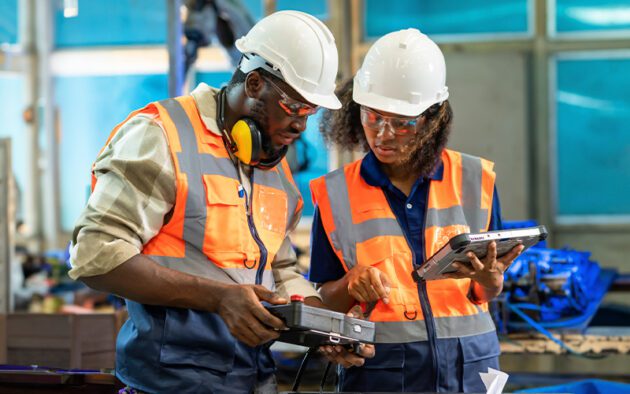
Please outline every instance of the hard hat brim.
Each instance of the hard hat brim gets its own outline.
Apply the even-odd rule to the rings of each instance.
[[[448,99],[448,92],[442,97],[440,101],[430,100],[432,101],[422,101],[417,104],[410,104],[408,101],[398,100],[372,93],[367,93],[356,87],[356,81],[353,91],[353,100],[357,103],[377,110],[405,116],[418,116],[431,106],[439,102],[440,103]]]
[[[326,95],[324,94],[315,94],[306,92],[292,85],[288,81],[284,80],[304,98],[311,103],[318,106],[325,108],[334,110],[339,109],[343,106],[334,93]]]

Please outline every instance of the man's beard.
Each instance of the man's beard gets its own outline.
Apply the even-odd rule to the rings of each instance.
[[[256,99],[251,109],[249,117],[255,121],[259,128],[261,134],[262,148],[267,157],[272,157],[279,153],[283,146],[275,146],[272,141],[268,133],[269,125],[269,119],[264,102],[262,100]]]

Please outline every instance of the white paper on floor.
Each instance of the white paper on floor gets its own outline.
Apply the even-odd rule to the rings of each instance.
[[[501,394],[507,382],[509,375],[501,371],[496,370],[488,367],[488,373],[480,373],[481,378],[486,388],[486,394]]]

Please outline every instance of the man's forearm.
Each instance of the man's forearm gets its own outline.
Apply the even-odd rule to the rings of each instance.
[[[345,313],[355,304],[356,300],[348,294],[348,282],[346,276],[345,276],[338,280],[327,282],[320,286],[319,292],[325,305],[330,309],[340,312]]]
[[[194,309],[216,312],[220,296],[227,285],[220,282],[198,277],[163,267],[144,255],[138,254],[128,260],[108,273],[95,276],[78,278],[90,287],[98,290],[113,293],[130,300],[145,304]]]

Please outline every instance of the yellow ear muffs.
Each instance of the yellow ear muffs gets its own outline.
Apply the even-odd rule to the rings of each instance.
[[[260,131],[253,120],[246,118],[242,118],[235,123],[230,134],[232,139],[236,145],[237,149],[234,153],[237,158],[245,164],[255,166],[260,162],[262,151],[262,140]]]

